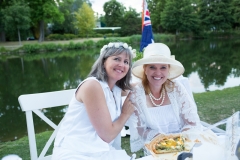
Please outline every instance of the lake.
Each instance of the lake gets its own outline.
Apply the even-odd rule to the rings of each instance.
[[[18,97],[23,94],[27,94],[60,90],[76,88],[79,83],[87,76],[93,63],[98,57],[100,48],[88,50],[72,51],[66,51],[50,53],[46,53],[22,55],[13,56],[6,58],[0,58],[0,127],[0,141],[10,141],[15,140],[27,134],[26,120],[24,111],[22,112],[18,102]],[[170,48],[173,55],[184,65],[185,71],[184,76],[189,78],[190,85],[194,93],[198,93],[231,87],[240,86],[240,40],[234,40],[224,39],[222,40],[199,40],[191,41],[169,42],[166,43]],[[65,106],[59,107],[43,112],[55,122],[59,122],[64,114],[64,110]],[[35,131],[40,132],[52,129],[48,126],[36,116],[34,116],[35,126]]]

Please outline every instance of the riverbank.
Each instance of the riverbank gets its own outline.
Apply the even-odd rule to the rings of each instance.
[[[139,46],[141,41],[141,35],[131,35],[133,36],[125,37],[121,37],[93,38],[80,38],[68,40],[56,40],[50,41],[50,40],[42,42],[38,42],[37,40],[31,41],[22,41],[21,44],[17,41],[13,42],[0,42],[0,55],[11,55],[15,54],[30,53],[36,54],[46,52],[51,52],[65,50],[71,50],[88,49],[95,48],[93,47],[99,48],[106,44],[110,42],[116,41],[120,41],[125,42],[132,46],[136,45]],[[175,35],[167,34],[155,34],[155,42],[160,42],[175,41]]]
[[[202,93],[198,93],[194,94],[194,98],[196,103],[198,107],[198,112],[201,120],[211,124],[228,117],[232,115],[234,109],[234,111],[236,111],[240,110],[240,86],[230,88]],[[4,142],[0,143],[0,158],[1,158],[6,155],[11,154],[16,154],[20,156],[23,160],[29,160],[30,158],[28,139],[28,137],[23,137],[18,140],[9,142]],[[38,136],[37,137],[37,145],[39,149],[38,154],[44,146],[48,138],[51,134],[51,131],[47,131],[36,135]],[[129,155],[131,154],[130,150],[129,141],[129,136],[122,138],[122,148],[126,150]],[[138,157],[144,154],[140,151],[138,152],[137,153]],[[220,126],[223,130],[226,126]],[[47,154],[51,154],[51,149]]]

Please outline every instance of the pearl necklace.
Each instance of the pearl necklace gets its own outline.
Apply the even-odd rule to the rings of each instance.
[[[163,104],[165,97],[165,90],[163,87],[163,90],[162,90],[160,98],[155,98],[150,91],[149,95],[150,99],[153,105],[157,107],[161,106]],[[162,100],[160,104],[159,105],[155,104],[155,101],[154,103],[153,99],[157,101],[159,101],[162,97]]]

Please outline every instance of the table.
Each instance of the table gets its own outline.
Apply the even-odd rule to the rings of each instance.
[[[218,136],[218,140],[219,144],[205,143],[203,144],[199,147],[193,148],[192,154],[193,152],[193,158],[190,159],[190,158],[187,160],[225,160],[224,150],[225,142],[225,135],[220,135],[222,136]],[[143,157],[136,160],[177,160],[177,154],[173,154],[169,155],[163,154],[165,155],[161,156],[160,157],[155,159],[154,157],[150,155],[150,156]]]

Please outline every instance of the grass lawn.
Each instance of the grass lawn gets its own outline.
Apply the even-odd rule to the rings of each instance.
[[[201,120],[206,122],[209,123],[214,123],[220,120],[228,117],[232,115],[233,111],[237,111],[240,110],[240,86],[237,87],[229,88],[222,90],[212,91],[203,93],[199,93],[195,94],[194,95],[195,100],[198,107],[198,112]],[[20,139],[15,141],[9,142],[4,142],[0,143],[0,158],[1,158],[6,155],[11,154],[16,154],[20,156],[23,160],[29,160],[30,158],[28,139],[27,137],[24,137]],[[38,154],[39,154],[51,133],[51,131],[47,131],[39,134],[37,134],[37,138]],[[129,144],[129,136],[122,138],[122,148],[126,150],[129,155],[131,155]],[[137,153],[137,157],[142,156],[144,152],[140,151],[138,152]],[[51,155],[51,150],[47,152]]]

